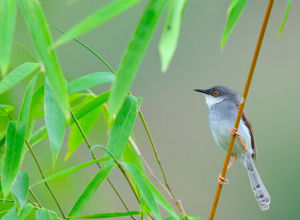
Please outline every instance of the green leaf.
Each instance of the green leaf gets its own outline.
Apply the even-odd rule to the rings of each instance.
[[[16,208],[17,207],[13,207],[0,219],[3,220],[22,220],[26,218],[31,212],[33,210],[33,206],[27,204],[21,211],[19,214]]]
[[[138,25],[133,35],[123,58],[120,65],[119,72],[113,84],[110,98],[109,103],[109,107],[110,115],[112,116],[118,112],[125,98],[127,92],[130,88],[133,81],[136,75],[139,66],[143,58],[147,48],[153,35],[155,29],[158,23],[166,5],[168,1],[164,0],[151,0],[146,8]]]
[[[137,98],[133,96],[127,96],[121,109],[116,118],[112,127],[111,133],[107,144],[107,149],[113,156],[117,161],[121,158],[122,154],[127,143],[133,127],[137,114],[139,110],[141,99]],[[111,161],[110,164],[114,163],[115,162]],[[107,156],[111,156],[107,153],[106,154]]]
[[[39,209],[35,212],[36,220],[57,220],[58,218],[55,212],[42,208],[43,209]]]
[[[8,113],[14,109],[14,107],[10,105],[0,104],[0,116],[4,116],[7,117],[7,114],[5,113]]]
[[[19,120],[20,121],[25,123],[26,125],[29,121],[30,113],[30,109],[33,95],[34,91],[35,83],[36,85],[37,76],[35,76],[30,82],[27,87],[25,93],[23,100],[22,106],[20,111]]]
[[[0,81],[0,94],[1,94],[14,87],[14,86],[20,82],[25,78],[31,74],[35,72],[40,68],[40,64],[27,62],[19,66],[12,71],[5,77]]]
[[[27,25],[32,37],[34,46],[37,52],[43,63],[46,75],[49,79],[49,84],[54,94],[54,96],[63,112],[68,118],[69,115],[69,111],[67,95],[67,88],[63,74],[56,55],[55,50],[51,47],[52,41],[49,29],[41,7],[38,0],[18,0],[18,3],[25,19]]]
[[[145,173],[145,169],[144,171],[143,163],[141,158],[133,147],[130,141],[128,141],[128,142],[123,153],[123,158],[124,162],[130,163],[135,165],[144,175]]]
[[[287,0],[287,5],[283,20],[281,24],[280,28],[277,35],[277,38],[279,38],[283,29],[285,25],[285,23],[289,15],[289,13],[291,5],[291,0]]]
[[[160,41],[159,50],[161,59],[162,67],[162,72],[166,72],[176,49],[179,35],[182,16],[184,12],[185,7],[187,3],[187,0],[170,0],[168,6],[168,11],[165,25],[162,36]]]
[[[28,194],[29,181],[29,177],[28,174],[22,171],[21,170],[18,174],[17,178],[11,190],[12,194],[16,201],[16,206],[18,210],[21,210],[25,205],[27,200]]]
[[[86,162],[76,166],[70,167],[72,168],[65,169],[54,174],[50,176],[49,176],[42,180],[33,184],[31,187],[33,187],[42,183],[51,181],[56,179],[61,178],[75,172],[79,170],[87,167],[91,165],[99,162],[103,162],[112,159],[109,157],[106,157],[102,158]]]
[[[90,131],[97,121],[101,113],[101,110],[102,106],[98,106],[100,107],[96,108],[92,111],[87,114],[82,118],[78,121],[83,131],[86,136],[88,135]],[[76,124],[75,123],[72,127],[69,138],[68,147],[68,151],[66,157],[67,160],[77,149],[82,143],[84,140],[83,136]]]
[[[129,212],[122,212],[106,213],[102,213],[89,215],[77,216],[73,216],[70,218],[77,218],[94,219],[111,218],[115,217],[132,216],[137,215],[141,215],[141,213],[137,211],[131,211]]]
[[[50,144],[52,155],[52,163],[54,166],[62,145],[64,138],[66,123],[66,119],[64,114],[58,104],[56,99],[55,98],[51,88],[49,84],[49,82],[46,77],[45,86],[45,122],[49,137]]]
[[[32,135],[29,142],[31,146],[33,146],[42,141],[43,140],[45,140],[48,136],[47,129],[44,127],[42,127],[40,128],[32,134]]]
[[[113,18],[119,14],[133,6],[141,0],[116,0],[102,8],[85,19],[75,26],[55,42],[55,46],[58,46],[63,44],[91,30],[100,25]]]
[[[121,162],[121,163],[124,167],[130,174],[134,180],[138,188],[141,192],[151,210],[153,214],[156,219],[161,219],[160,212],[158,207],[152,190],[149,186],[147,179],[144,175],[142,175],[140,171],[133,165],[128,163]]]
[[[11,51],[12,49],[12,44],[15,26],[16,20],[16,4],[15,0],[0,0],[0,31],[1,29],[0,36],[0,65],[2,73],[2,76],[6,74],[9,67]]]
[[[26,126],[23,122],[9,121],[8,124],[6,139],[6,144],[4,158],[2,166],[1,181],[2,186],[2,190],[4,197],[6,197],[10,191],[14,181],[16,178],[20,167],[22,156],[23,147],[25,139]]]
[[[72,208],[72,209],[68,215],[69,217],[70,218],[79,214],[89,200],[96,191],[101,184],[105,181],[112,170],[114,166],[115,165],[108,165],[110,166],[106,166],[99,171],[92,180],[87,186]]]
[[[233,29],[241,15],[247,3],[247,0],[232,0],[232,1],[228,9],[228,17],[227,21],[223,34],[221,42],[221,48],[224,48],[226,41]]]
[[[72,81],[68,84],[68,93],[70,94],[96,86],[102,84],[107,83],[111,83],[115,79],[115,75],[109,72],[95,72],[97,73],[92,73],[76,79]]]

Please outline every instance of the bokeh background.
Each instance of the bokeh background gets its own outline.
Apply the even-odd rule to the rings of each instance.
[[[237,90],[241,95],[245,83],[261,24],[268,1],[250,1],[222,52],[220,48],[220,40],[226,20],[226,12],[231,0],[199,0],[189,1],[184,15],[177,50],[167,73],[161,74],[158,46],[164,22],[160,23],[140,68],[132,88],[133,95],[143,97],[142,109],[154,139],[169,182],[176,195],[182,202],[187,214],[207,220],[217,185],[217,177],[222,167],[225,156],[224,152],[216,146],[209,129],[207,120],[208,112],[204,99],[199,93],[192,92],[196,88],[207,88],[213,85],[223,84]],[[253,125],[258,151],[257,167],[272,199],[270,210],[265,212],[260,210],[250,188],[247,173],[240,163],[235,164],[228,173],[231,184],[224,187],[216,215],[216,219],[230,220],[234,219],[253,220],[293,220],[300,219],[299,157],[300,153],[299,135],[300,81],[300,37],[299,20],[300,1],[293,1],[289,17],[281,37],[277,39],[277,33],[285,11],[286,1],[275,1],[246,106],[246,112]],[[144,2],[79,38],[103,56],[113,67],[117,68],[127,44],[147,2]],[[108,0],[66,1],[52,0],[41,2],[49,24],[67,30],[87,15],[109,2]],[[72,42],[57,49],[66,78],[70,80],[91,72],[108,71],[106,67],[80,45]],[[96,165],[66,178],[50,183],[64,210],[68,212],[86,185],[97,171]],[[86,146],[82,146],[67,162],[63,160],[67,145],[67,135],[66,141],[56,168],[52,169],[48,142],[46,140],[34,148],[47,176],[53,172],[90,159]],[[122,206],[107,183],[97,191],[82,214],[116,211],[122,210]],[[161,177],[148,140],[140,120],[138,118],[134,130],[137,144],[159,177]],[[115,170],[111,178],[132,209],[136,209],[138,205],[119,171]],[[0,103],[15,104],[17,116],[27,81],[16,89],[0,96]],[[92,143],[105,145],[107,140],[106,127],[102,116],[88,137]],[[21,15],[19,13],[15,38],[27,47],[32,50],[32,43]],[[56,211],[56,207],[43,185],[33,189],[39,196],[42,204]],[[31,183],[36,182],[40,177],[31,157],[27,154],[23,167],[30,175]],[[12,68],[31,58],[15,43]],[[61,35],[57,32],[52,30],[54,39]],[[93,90],[99,93],[109,86]],[[5,124],[2,118],[1,125],[2,130]]]

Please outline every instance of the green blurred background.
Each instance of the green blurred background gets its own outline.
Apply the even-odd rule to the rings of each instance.
[[[196,88],[207,88],[213,85],[222,84],[233,88],[241,94],[244,86],[261,24],[268,1],[250,1],[222,52],[220,48],[220,40],[226,20],[226,11],[231,1],[207,0],[190,1],[184,14],[180,36],[176,53],[166,74],[161,74],[158,48],[163,22],[161,22],[146,54],[132,88],[134,95],[143,97],[142,109],[154,139],[169,182],[177,197],[182,200],[183,205],[189,215],[200,216],[203,220],[208,218],[217,185],[217,177],[223,165],[225,153],[216,146],[209,129],[207,120],[208,112],[204,99],[199,93],[192,92]],[[293,1],[289,17],[281,37],[275,39],[285,11],[286,1],[275,1],[247,103],[245,108],[254,128],[258,152],[257,167],[272,199],[270,210],[263,213],[259,208],[250,187],[246,171],[240,163],[235,164],[228,174],[231,184],[225,187],[222,193],[216,215],[216,219],[271,220],[290,220],[300,219],[299,157],[300,153],[299,137],[300,79],[299,71],[300,43],[299,17],[300,1]],[[99,53],[117,69],[124,50],[147,2],[147,0],[80,38]],[[87,15],[109,2],[96,0],[76,1],[45,0],[41,2],[49,23],[65,30],[77,23]],[[57,49],[66,78],[70,80],[91,72],[108,71],[97,59],[78,44],[72,42]],[[98,170],[95,166],[63,179],[50,183],[64,210],[68,212],[86,185]],[[91,199],[82,214],[88,214],[124,210],[108,184],[104,184]],[[138,118],[134,131],[137,144],[159,177],[161,177],[148,140],[140,120]],[[66,141],[55,171],[91,159],[87,149],[84,145],[67,161],[63,159],[66,152],[67,136]],[[137,209],[137,204],[127,184],[119,171],[115,169],[111,178],[132,210]],[[53,173],[48,140],[38,145],[35,149],[46,175]],[[16,89],[0,96],[0,103],[15,104],[17,116],[26,85],[26,81]],[[102,116],[88,137],[92,143],[105,145],[107,139],[106,126]],[[32,50],[32,43],[21,15],[19,13],[15,38]],[[33,189],[40,198],[42,205],[56,210],[56,206],[43,185]],[[33,164],[31,156],[27,154],[23,168],[30,174],[31,184],[40,178],[37,168]],[[13,55],[13,67],[30,60],[29,56],[15,43]],[[94,89],[98,93],[110,87]],[[61,35],[53,30],[54,39]],[[1,129],[6,125],[2,118]],[[99,156],[104,153],[98,151]]]

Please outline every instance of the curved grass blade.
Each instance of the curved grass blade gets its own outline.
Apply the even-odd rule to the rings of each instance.
[[[16,208],[20,211],[25,205],[27,200],[28,194],[29,181],[29,177],[27,173],[23,171],[20,171],[14,184],[11,191],[14,198],[15,198],[16,204]]]
[[[91,165],[100,162],[102,162],[107,161],[112,159],[108,157],[103,157],[105,158],[102,158],[86,162],[76,166],[60,171],[50,176],[49,176],[42,180],[31,185],[31,187],[33,187],[42,183],[51,181],[56,179],[61,178],[75,172],[79,170],[87,167]]]
[[[71,217],[79,214],[91,197],[102,183],[106,180],[112,170],[114,166],[115,165],[110,165],[101,169],[95,176],[92,180],[87,186],[78,199],[74,205],[72,209],[68,215],[67,219],[73,218]]]
[[[148,181],[147,183],[147,178],[143,175],[141,173],[134,165],[127,163],[121,162],[122,166],[128,171],[142,194],[143,198],[144,197],[147,204],[150,208],[153,214],[156,219],[161,219],[160,212],[156,202],[155,198],[153,194],[153,190],[149,187]]]
[[[114,74],[109,72],[98,72],[94,73],[88,74],[74,80],[69,83],[68,84],[68,93],[70,94],[96,86],[101,84],[108,83],[112,83],[115,78]]]
[[[0,219],[3,220],[21,220],[26,219],[26,217],[30,214],[33,209],[33,206],[27,204],[21,211],[19,214],[16,208],[17,207],[13,207]]]
[[[113,156],[117,161],[121,158],[129,137],[132,131],[133,126],[136,119],[139,108],[141,101],[141,99],[133,96],[127,96],[125,99],[124,103],[113,124],[110,136],[108,140],[107,147],[107,149]],[[110,156],[107,152],[105,156]],[[110,164],[114,164],[113,160],[112,162],[111,160]]]
[[[64,138],[66,123],[66,119],[64,114],[58,104],[56,98],[55,100],[54,94],[50,86],[50,84],[47,78],[46,77],[45,86],[45,122],[47,130],[49,137],[50,144],[52,155],[52,162],[53,166],[54,166],[60,150],[63,142]]]
[[[82,219],[80,218],[89,219],[97,219],[110,218],[119,217],[130,216],[139,215],[140,217],[141,213],[137,211],[131,211],[129,212],[122,212],[106,213],[102,213],[89,215],[77,216],[73,216],[70,218],[76,218],[76,219],[78,218]]]
[[[56,213],[52,211],[42,208],[43,209],[39,209],[35,212],[36,220],[57,220],[58,218]]]
[[[281,24],[280,28],[277,35],[277,38],[279,38],[283,29],[285,25],[285,23],[289,15],[289,13],[291,5],[291,0],[287,0],[287,5],[283,20]]]
[[[2,104],[0,104],[0,116],[5,116],[6,118],[7,114],[8,113],[14,109],[14,107],[10,105]]]
[[[6,197],[10,191],[13,184],[17,176],[20,167],[22,156],[23,147],[25,139],[26,126],[23,122],[9,121],[8,124],[7,132],[6,137],[6,144],[3,162],[2,166],[1,179],[2,190],[4,197]]]
[[[27,63],[24,63],[13,70],[5,77],[0,81],[0,94],[1,94],[12,88],[17,84],[23,80],[25,78],[31,74],[35,72],[39,69],[40,65],[41,64],[35,63],[25,62]]]
[[[162,72],[166,72],[176,49],[180,30],[181,21],[187,1],[188,0],[170,0],[168,6],[168,11],[164,29],[163,32],[160,42],[159,47],[160,56],[162,65]]]
[[[91,30],[100,25],[113,18],[124,11],[133,6],[141,0],[116,0],[102,8],[88,17],[86,18],[70,30],[55,42],[54,46],[56,47],[76,38],[81,35]]]
[[[232,0],[232,1],[228,9],[228,16],[227,21],[223,34],[221,42],[221,48],[223,49],[227,40],[227,39],[235,26],[243,11],[247,3],[247,0]]]
[[[109,103],[109,111],[111,116],[117,113],[120,109],[128,91],[136,75],[139,66],[143,58],[147,48],[153,35],[155,29],[159,21],[162,14],[167,3],[167,0],[151,0],[146,8],[138,25],[133,35],[123,58],[120,65],[119,72],[113,84],[110,98]]]
[[[0,64],[2,76],[6,74],[9,67],[11,51],[12,49],[12,44],[15,26],[16,20],[16,1],[14,0],[0,0],[0,31],[1,29],[0,36]]]
[[[69,114],[69,109],[67,95],[67,87],[65,83],[65,80],[54,49],[51,47],[52,41],[49,29],[41,7],[38,0],[18,0],[18,3],[22,12],[29,30],[31,34],[34,46],[37,52],[43,63],[45,70],[46,75],[49,80],[49,84],[56,100],[63,112],[68,118]]]

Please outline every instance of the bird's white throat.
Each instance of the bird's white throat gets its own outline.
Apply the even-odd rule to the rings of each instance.
[[[211,109],[211,105],[212,106],[223,101],[225,99],[222,97],[214,97],[210,95],[206,95],[205,93],[205,97],[206,103],[209,109],[210,107]]]

